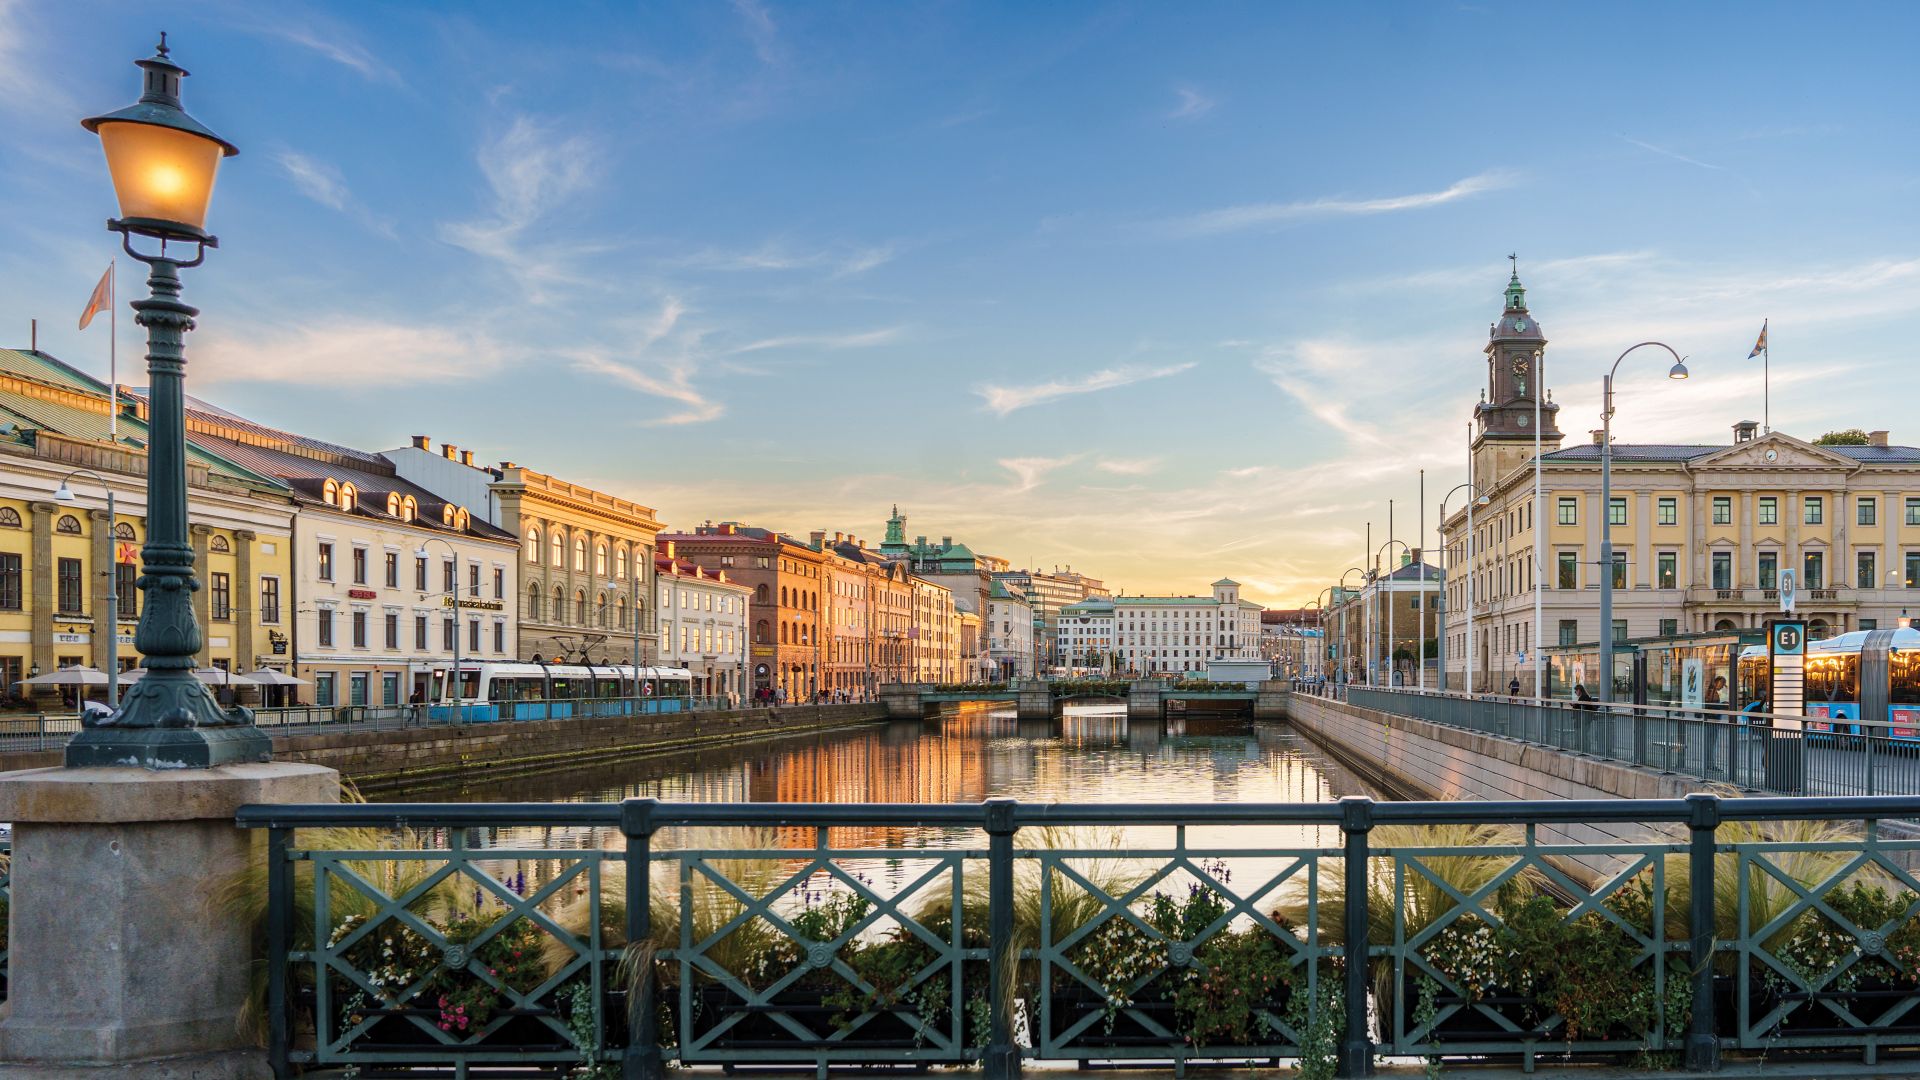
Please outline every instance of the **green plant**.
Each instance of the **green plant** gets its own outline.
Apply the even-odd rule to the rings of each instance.
[[[1916,981],[1910,958],[1920,954],[1920,927],[1906,915],[1919,897],[1910,891],[1891,892],[1884,885],[1858,878],[1830,890],[1824,899],[1834,912],[1863,932],[1880,933],[1885,926],[1897,924],[1885,943],[1892,960],[1876,955],[1864,955],[1858,940],[1823,912],[1808,910],[1793,920],[1775,954],[1808,986],[1846,994],[1870,982]],[[1786,981],[1769,971],[1768,979],[1784,990]],[[1904,972],[1894,961],[1908,965]]]
[[[1337,965],[1329,965],[1329,971],[1322,973],[1316,994],[1297,993],[1289,1000],[1288,1023],[1301,1033],[1297,1080],[1333,1080],[1337,1072],[1340,1041],[1345,1032],[1344,995],[1339,985]]]
[[[581,1062],[572,1072],[573,1080],[616,1080],[619,1072],[613,1064],[599,1060],[602,1048],[591,984],[584,980],[570,982],[558,992],[557,998],[563,1009],[569,1031],[580,1050]]]
[[[1262,1010],[1290,987],[1294,971],[1284,950],[1266,929],[1259,926],[1246,931],[1219,933],[1195,954],[1193,965],[1183,973],[1173,1001],[1189,1041],[1198,1047],[1210,1044],[1247,1045],[1262,1041],[1273,1025]]]

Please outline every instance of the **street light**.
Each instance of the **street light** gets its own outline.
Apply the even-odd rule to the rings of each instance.
[[[1611,418],[1614,414],[1613,395],[1613,378],[1625,357],[1639,348],[1652,346],[1664,349],[1675,358],[1667,376],[1674,381],[1690,377],[1682,356],[1663,342],[1647,341],[1632,346],[1621,353],[1603,380],[1603,394],[1601,459],[1602,483],[1601,514],[1599,664],[1601,685],[1600,702],[1613,701],[1612,554],[1611,529]]]
[[[1344,601],[1341,606],[1341,622],[1342,646],[1346,644],[1348,634],[1351,604]],[[1366,570],[1355,566],[1343,572],[1339,581],[1338,589],[1343,593],[1354,595],[1346,586],[1347,576],[1354,573],[1363,574],[1363,586]],[[1351,657],[1343,655],[1341,659],[1341,666],[1343,670],[1347,668]],[[1347,675],[1347,681],[1351,682],[1351,671]],[[1364,638],[1364,626],[1361,634]]]
[[[105,489],[106,525],[110,558],[107,567],[96,572],[110,583],[104,590],[103,601],[107,630],[106,655],[107,679],[106,702],[110,709],[118,709],[119,666],[118,657],[118,596],[113,582],[117,563],[114,529],[117,519],[115,491],[104,478],[89,470],[72,471],[62,481],[54,496],[55,501],[67,504],[77,503],[77,497],[69,486],[69,481],[78,476],[91,477]]]
[[[1395,572],[1390,563],[1386,578],[1387,584],[1388,635],[1387,648],[1388,687],[1392,688],[1396,661],[1394,654],[1395,644],[1395,613],[1393,609]],[[1379,562],[1380,554],[1397,543],[1407,552],[1410,564],[1412,556],[1411,549],[1405,542],[1395,539],[1390,539],[1381,545],[1375,553],[1375,562]],[[1424,583],[1424,570],[1421,582]]]
[[[453,666],[448,683],[452,692],[455,723],[464,723],[464,705],[460,687],[461,675],[461,641],[465,628],[462,624],[458,567],[461,553],[444,537],[430,536],[423,539],[414,552],[416,559],[424,562],[428,557],[427,543],[438,542],[446,547],[455,565],[454,587],[446,593],[446,603],[451,607],[454,626],[453,641]]]
[[[1470,496],[1467,506],[1466,534],[1467,542],[1467,559],[1465,621],[1465,651],[1463,693],[1471,695],[1473,691],[1472,675],[1474,658],[1473,639],[1473,558],[1475,551],[1473,524],[1473,509],[1490,505],[1490,498],[1480,494],[1478,486],[1468,481],[1457,485],[1443,496],[1439,505],[1439,519],[1442,527],[1446,518],[1445,505],[1452,495],[1464,488],[1469,490]],[[1438,629],[1441,690],[1445,690],[1446,670],[1444,661],[1445,652],[1444,599]],[[1441,544],[1441,569],[1444,595],[1444,583],[1447,576],[1447,545]]]
[[[244,707],[222,708],[192,672],[204,638],[192,612],[191,595],[198,588],[188,536],[184,393],[184,338],[199,311],[181,302],[179,270],[199,265],[217,241],[204,227],[219,161],[238,150],[184,112],[178,93],[186,71],[171,61],[163,34],[155,56],[135,62],[143,70],[142,97],[130,107],[82,121],[82,126],[100,137],[121,213],[107,228],[120,234],[127,255],[149,266],[149,297],[132,302],[137,324],[147,328],[149,387],[147,530],[138,587],[147,594],[134,639],[148,673],[134,685],[109,726],[85,726],[67,745],[64,762],[70,767],[137,763],[149,768],[204,768],[236,762],[271,760],[271,744]],[[158,254],[144,254],[132,248],[135,235],[160,241]],[[168,242],[195,245],[194,257],[184,261],[168,253]]]

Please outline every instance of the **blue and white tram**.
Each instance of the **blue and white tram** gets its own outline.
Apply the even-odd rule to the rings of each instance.
[[[1863,732],[1862,717],[1887,723],[1885,734],[1893,740],[1920,743],[1920,630],[1905,628],[1856,631],[1808,643],[1803,684],[1808,734],[1858,736]],[[1751,647],[1742,652],[1742,689],[1757,688],[1765,679],[1767,663],[1765,647]]]
[[[679,712],[689,707],[692,675],[688,669],[623,665],[566,664],[509,661],[463,663],[457,684],[462,688],[462,718],[468,722],[502,720],[536,720],[586,716],[614,716]]]

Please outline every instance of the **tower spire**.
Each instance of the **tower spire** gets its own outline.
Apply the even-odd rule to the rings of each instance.
[[[1506,288],[1505,297],[1505,307],[1507,312],[1526,311],[1525,290],[1518,277],[1517,270],[1517,253],[1508,255],[1511,265],[1510,280]]]

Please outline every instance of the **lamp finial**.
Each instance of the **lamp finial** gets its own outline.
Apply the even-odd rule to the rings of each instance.
[[[164,30],[160,32],[160,41],[156,48],[156,55],[164,58],[169,56],[169,49],[166,42],[167,34]]]

